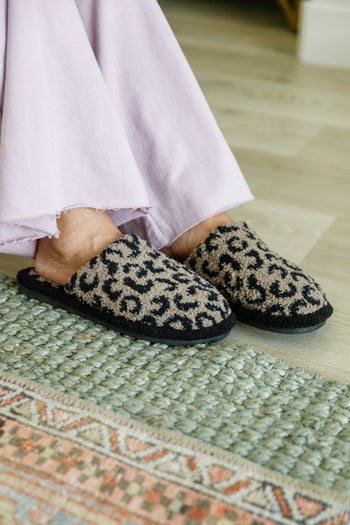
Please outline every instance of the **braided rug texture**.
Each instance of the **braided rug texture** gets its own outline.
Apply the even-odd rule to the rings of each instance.
[[[0,365],[1,369],[93,403],[154,427],[175,430],[241,456],[263,466],[305,481],[350,494],[350,387],[302,370],[246,346],[232,346],[224,343],[206,346],[172,347],[132,339],[50,306],[25,297],[20,293],[14,280],[0,273]]]

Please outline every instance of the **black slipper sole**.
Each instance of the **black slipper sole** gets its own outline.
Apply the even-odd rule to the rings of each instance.
[[[158,337],[154,335],[137,333],[118,324],[108,320],[108,315],[104,315],[103,312],[97,312],[105,319],[99,318],[96,314],[96,310],[89,306],[81,303],[72,304],[72,298],[67,293],[67,299],[71,304],[68,304],[58,299],[31,289],[19,282],[18,281],[19,291],[28,297],[64,310],[70,313],[74,314],[122,334],[130,336],[134,338],[146,340],[155,343],[160,343],[172,346],[191,346],[199,344],[209,344],[217,342],[227,337],[234,325],[236,319],[233,313],[230,317],[221,323],[216,327],[216,331],[222,331],[222,333],[206,337],[201,336],[190,339],[175,339]]]
[[[261,324],[250,321],[240,321],[241,324],[245,324],[261,330],[277,333],[286,334],[298,334],[312,332],[320,328],[326,324],[326,321],[321,322],[318,324],[311,326],[302,327],[296,328],[291,328],[271,327]]]

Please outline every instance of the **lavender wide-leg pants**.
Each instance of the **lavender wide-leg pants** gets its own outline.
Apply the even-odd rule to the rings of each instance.
[[[0,251],[34,257],[37,238],[58,235],[56,219],[63,210],[78,207],[90,207],[107,210],[116,225],[124,232],[137,233],[158,248],[170,245],[179,235],[205,218],[250,200],[252,196],[233,156],[217,125],[194,76],[156,0],[0,0]]]

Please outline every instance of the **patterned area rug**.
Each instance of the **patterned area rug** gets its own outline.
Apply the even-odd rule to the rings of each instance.
[[[1,413],[5,418],[2,428],[0,514],[16,517],[0,523],[41,524],[119,523],[129,525],[143,523],[216,524],[303,523],[336,525],[350,522],[350,388],[296,368],[250,348],[219,345],[171,348],[125,337],[62,311],[26,298],[19,293],[15,281],[0,273],[0,364],[3,380]]]
[[[0,444],[0,523],[24,525],[109,525],[114,524],[133,525],[162,524],[191,525],[270,525],[274,524],[337,525],[350,524],[350,499],[333,492],[274,473],[222,450],[170,431],[156,430],[90,404],[3,373],[0,378],[0,405],[1,421]]]

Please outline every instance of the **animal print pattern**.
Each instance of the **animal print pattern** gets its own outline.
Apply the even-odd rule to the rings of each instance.
[[[79,269],[65,286],[65,291],[73,295],[84,303],[133,322],[154,327],[158,327],[190,332],[202,329],[215,327],[232,316],[228,303],[213,286],[177,261],[171,259],[152,247],[136,235],[125,235]]]
[[[307,275],[297,266],[272,251],[245,222],[240,221],[230,224],[222,225],[212,232],[200,246],[191,253],[185,264],[216,287],[228,300],[238,320],[267,326],[289,328],[312,326],[322,322],[331,315],[332,309],[320,287],[313,278]]]

